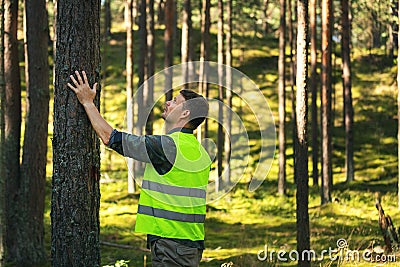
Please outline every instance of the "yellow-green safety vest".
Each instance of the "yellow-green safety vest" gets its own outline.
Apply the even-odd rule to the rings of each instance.
[[[175,161],[170,171],[163,175],[158,174],[154,168],[150,163],[146,164],[142,185],[139,202],[135,228],[135,232],[145,233],[167,238],[171,238],[188,239],[193,241],[204,240],[204,224],[206,213],[206,194],[211,162],[208,154],[203,147],[197,140],[193,134],[179,132],[175,132],[169,135],[174,141],[177,149]]]

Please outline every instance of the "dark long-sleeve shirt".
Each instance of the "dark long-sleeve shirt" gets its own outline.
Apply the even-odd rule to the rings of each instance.
[[[157,172],[161,175],[163,175],[170,171],[174,164],[176,156],[176,146],[172,138],[167,135],[151,135],[139,136],[118,131],[114,129],[111,134],[108,145],[112,149],[124,156],[129,157],[142,162],[151,163]],[[183,239],[171,239],[184,245],[201,249],[204,249],[204,241],[194,241]],[[169,134],[180,131],[184,133],[193,134],[193,130],[186,128],[176,128],[167,133]],[[148,235],[147,240],[149,245],[154,241],[161,238],[153,235]]]

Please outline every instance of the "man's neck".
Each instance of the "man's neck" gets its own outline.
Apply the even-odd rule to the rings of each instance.
[[[176,128],[184,128],[186,127],[187,129],[187,125],[182,123],[171,124],[165,123],[165,133],[168,133],[172,130]]]

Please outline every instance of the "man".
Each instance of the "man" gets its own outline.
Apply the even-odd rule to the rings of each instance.
[[[76,79],[73,75],[69,76],[74,84],[68,83],[69,87],[74,91],[85,110],[95,131],[104,144],[121,154],[146,163],[138,208],[135,231],[147,234],[148,245],[151,249],[153,266],[167,267],[171,266],[198,266],[204,249],[204,225],[206,209],[206,189],[208,182],[211,161],[207,153],[192,133],[204,120],[208,113],[208,103],[201,95],[189,90],[183,90],[172,100],[166,102],[162,116],[165,122],[166,135],[138,136],[117,131],[110,126],[99,113],[93,102],[96,95],[97,83],[90,87],[85,71],[81,73],[75,71]]]

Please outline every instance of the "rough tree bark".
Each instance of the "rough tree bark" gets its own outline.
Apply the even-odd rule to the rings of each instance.
[[[308,86],[307,82],[308,68],[308,0],[297,0],[298,16],[297,57],[297,77],[296,82],[297,86],[296,103],[297,131],[297,140],[296,163],[297,187],[296,198],[297,250],[300,255],[304,255],[302,252],[310,249],[310,232],[309,225],[308,202],[308,146],[307,142],[308,134],[308,103]],[[310,259],[299,257],[298,266],[305,267],[310,266]]]
[[[83,108],[74,94],[66,85],[70,80],[69,76],[76,70],[80,71],[86,70],[90,85],[100,81],[100,0],[81,1],[75,0],[66,0],[57,2],[55,75],[53,157],[52,200],[51,210],[52,232],[51,244],[52,266],[56,267],[83,266],[100,266],[99,217],[100,194],[99,190],[100,168],[99,141]],[[95,99],[95,105],[99,107],[100,89]]]

